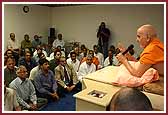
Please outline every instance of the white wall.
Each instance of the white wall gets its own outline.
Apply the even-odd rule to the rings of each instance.
[[[4,8],[4,36],[5,42],[9,37],[9,33],[13,32],[16,33],[16,38],[21,42],[25,33],[29,34],[31,38],[36,34],[43,35],[43,40],[47,42],[47,38],[49,34],[49,28],[53,27],[56,29],[56,33],[60,32],[63,33],[63,36],[66,41],[78,41],[85,44],[88,48],[92,48],[93,44],[97,44],[96,32],[101,21],[105,21],[107,26],[111,31],[111,39],[110,44],[116,45],[119,41],[123,43],[126,47],[132,43],[135,45],[135,48],[139,53],[140,49],[138,45],[135,40],[136,38],[136,31],[139,26],[143,24],[149,23],[155,26],[158,31],[158,35],[163,42],[164,40],[164,10],[163,5],[142,5],[138,4],[134,5],[125,5],[127,4],[119,5],[114,4],[100,5],[90,5],[74,6],[62,7],[50,8],[42,6],[34,5],[28,5],[30,8],[30,13],[24,14],[22,9],[24,5],[12,5],[6,4]],[[4,45],[6,48],[6,41]]]
[[[52,13],[52,23],[53,27],[55,27],[57,32],[59,32],[63,33],[63,36],[65,40],[70,41],[78,41],[85,44],[89,47],[87,48],[92,48],[93,44],[97,43],[96,33],[98,27],[101,22],[101,21],[105,21],[112,34],[110,44],[112,44],[116,45],[119,41],[123,43],[126,47],[131,43],[135,44],[135,50],[140,51],[138,44],[136,42],[136,31],[139,26],[143,24],[149,23],[153,25],[157,28],[158,32],[158,34],[161,40],[164,41],[164,19],[164,15],[164,10],[163,5],[125,5],[114,5],[108,4],[110,5],[96,5],[78,6],[74,6],[53,8]]]
[[[51,27],[51,10],[50,8],[36,5],[32,5],[28,4],[27,6],[29,6],[29,11],[28,13],[24,13],[23,10],[23,4],[5,4],[4,7],[4,39],[6,42],[8,38],[9,40],[9,35],[12,31],[13,32],[16,34],[16,39],[18,39],[20,43],[24,38],[24,34],[29,34],[30,38],[33,39],[33,36],[36,34],[40,35],[43,37],[42,40],[47,42],[48,38],[49,27]],[[5,41],[4,46],[5,49],[7,45],[7,44]]]

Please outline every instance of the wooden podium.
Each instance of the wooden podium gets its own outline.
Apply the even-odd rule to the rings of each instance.
[[[115,86],[111,84],[114,80],[119,68],[114,66],[109,66],[107,67],[106,67],[93,73],[87,75],[83,80],[82,86],[83,90],[80,92],[74,95],[74,96],[76,99],[76,111],[106,111],[109,105],[113,95],[122,87]],[[150,100],[154,109],[163,111],[164,109],[164,96],[159,95],[150,93],[144,92]],[[99,94],[95,94],[95,92],[97,93]]]

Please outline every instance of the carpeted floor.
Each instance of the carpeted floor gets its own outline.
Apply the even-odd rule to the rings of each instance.
[[[75,98],[73,97],[74,93],[69,93],[64,96],[66,97],[61,97],[58,101],[54,102],[49,102],[45,107],[40,110],[43,111],[75,111]]]

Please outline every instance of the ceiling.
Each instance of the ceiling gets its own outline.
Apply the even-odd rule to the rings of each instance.
[[[61,7],[74,6],[87,5],[89,4],[38,4],[38,5],[50,7]]]

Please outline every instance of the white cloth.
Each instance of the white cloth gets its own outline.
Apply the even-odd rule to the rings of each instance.
[[[104,57],[102,53],[98,52],[96,55],[94,52],[94,56],[98,58],[99,62],[99,67],[102,68],[104,67]]]
[[[55,39],[53,43],[53,47],[58,48],[56,47],[61,46],[61,48],[63,48],[65,43],[64,40]]]
[[[13,89],[9,88],[6,88],[6,91],[4,95],[4,111],[14,111],[12,110],[19,106],[19,102],[18,104],[16,97],[16,93]]]
[[[114,55],[113,57],[113,65],[117,65],[115,66],[119,65],[119,63],[116,57]],[[107,57],[104,62],[104,67],[105,67],[109,66],[110,62],[109,61],[109,57]]]
[[[75,64],[70,57],[69,59],[68,57],[67,62],[68,65],[72,65],[72,66],[74,69],[76,73],[77,73],[77,72],[79,68],[80,62],[77,58]]]
[[[39,71],[39,65],[35,67],[30,71],[30,75],[29,78],[30,80],[34,80],[36,76]]]
[[[86,63],[86,61],[82,63],[79,68],[78,75],[78,80],[82,81],[82,78],[85,78],[83,77],[90,73],[92,73],[96,71],[96,67],[95,64],[91,63],[93,64],[89,65]]]
[[[19,49],[19,44],[17,40],[15,38],[15,41],[14,41],[10,39],[9,38],[7,45],[7,49]]]

